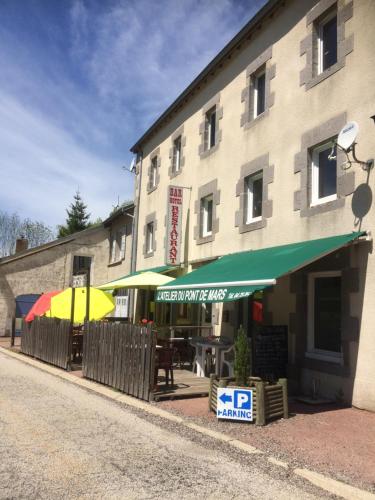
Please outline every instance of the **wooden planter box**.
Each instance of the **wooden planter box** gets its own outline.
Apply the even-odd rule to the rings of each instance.
[[[268,420],[280,418],[288,418],[288,407],[287,384],[287,379],[279,379],[277,383],[273,384],[263,381],[257,378],[250,378],[250,387],[253,391],[253,422],[261,426],[266,425]],[[217,387],[229,387],[234,388],[236,387],[234,379],[230,377],[218,379],[215,375],[211,375],[209,395],[209,409],[216,413],[217,397]]]

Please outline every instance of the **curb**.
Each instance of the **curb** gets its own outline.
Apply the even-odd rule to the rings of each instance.
[[[118,402],[122,403],[150,414],[177,423],[202,434],[206,436],[230,445],[235,448],[251,455],[258,454],[264,454],[264,452],[248,444],[233,438],[223,433],[209,429],[184,419],[160,408],[155,407],[146,402],[121,393],[117,393],[112,389],[101,384],[85,379],[79,378],[63,370],[33,359],[0,346],[0,352],[8,356],[69,382],[112,400]],[[332,494],[348,500],[375,500],[375,494],[349,485],[345,483],[332,479],[321,474],[307,469],[297,468],[291,471],[297,476],[301,477],[316,486]],[[267,460],[274,465],[281,467],[285,469],[289,469],[289,464],[268,455]]]

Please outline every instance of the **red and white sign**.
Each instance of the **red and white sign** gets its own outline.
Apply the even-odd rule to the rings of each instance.
[[[166,257],[166,265],[176,265],[180,264],[181,258],[182,221],[183,203],[183,188],[174,186],[169,186],[168,189],[167,218],[167,234]]]

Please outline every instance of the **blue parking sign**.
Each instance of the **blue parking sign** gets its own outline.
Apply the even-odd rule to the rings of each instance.
[[[249,410],[251,409],[252,397],[252,391],[246,390],[234,390],[234,408],[237,409],[245,409]]]
[[[217,388],[217,418],[237,420],[245,421],[249,422],[253,420],[253,393],[251,389],[220,388]]]

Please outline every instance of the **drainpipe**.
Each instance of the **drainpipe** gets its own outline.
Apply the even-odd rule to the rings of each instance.
[[[131,261],[131,273],[136,271],[138,240],[139,216],[139,211],[141,191],[142,179],[142,174],[143,152],[139,151],[137,154],[139,162],[136,161],[136,165],[139,166],[139,174],[136,173],[135,177],[134,194],[134,214],[132,226],[132,238]],[[129,317],[131,322],[133,322],[135,317],[135,290],[131,288],[129,295]]]

